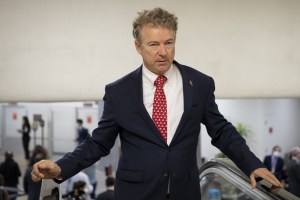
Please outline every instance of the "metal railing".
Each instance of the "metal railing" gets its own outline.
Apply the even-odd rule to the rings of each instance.
[[[229,195],[224,192],[223,193],[222,199],[258,199],[283,200],[300,200],[299,198],[282,188],[273,188],[271,184],[261,179],[257,179],[257,187],[254,189],[252,189],[249,177],[247,176],[239,169],[236,166],[231,160],[227,159],[214,159],[207,162],[200,167],[200,176],[199,174],[202,196],[203,193],[207,193],[209,188],[207,185],[215,181],[214,185],[218,187],[223,190],[226,185],[230,185],[230,189],[234,188],[234,194],[235,198],[228,197]],[[206,199],[206,195],[204,198],[203,195],[201,199]],[[217,184],[217,181],[222,182]],[[245,196],[241,198],[238,196]]]

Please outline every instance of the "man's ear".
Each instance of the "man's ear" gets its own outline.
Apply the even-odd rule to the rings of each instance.
[[[141,56],[141,48],[142,48],[140,43],[136,40],[135,41],[135,46],[137,51]]]

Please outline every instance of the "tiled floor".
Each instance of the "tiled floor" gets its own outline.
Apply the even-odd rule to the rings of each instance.
[[[22,173],[22,175],[19,180],[19,189],[23,190],[23,176],[25,172],[27,165],[26,161],[24,160],[23,155],[14,155],[15,162],[16,161],[19,165],[20,169]],[[97,167],[96,175],[98,184],[97,183],[97,187],[96,194],[97,194],[105,190],[105,175],[103,169],[100,169],[100,167]],[[26,195],[24,196],[18,197],[17,200],[27,200],[27,196]],[[3,152],[0,156],[0,162],[2,162],[4,161]],[[66,183],[65,181],[63,184],[62,182],[62,190],[65,191]],[[54,156],[50,159],[55,160],[59,157],[58,156]]]

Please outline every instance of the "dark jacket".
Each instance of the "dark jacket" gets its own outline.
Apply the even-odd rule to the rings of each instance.
[[[4,184],[5,186],[16,187],[18,184],[18,179],[21,175],[21,172],[18,163],[17,163],[11,158],[7,158],[2,164],[1,162],[0,169],[0,174],[2,174],[4,178],[5,184]]]
[[[40,195],[41,187],[41,185],[42,181],[36,182],[34,182],[31,178],[31,172],[33,167],[31,166],[29,166],[26,170],[23,181],[24,190],[25,192],[28,196],[28,200],[38,200]]]
[[[299,197],[300,197],[300,163],[298,163],[294,160],[290,159],[288,163],[287,170],[288,175],[289,179],[289,191],[293,194]]]
[[[112,190],[106,190],[105,192],[101,193],[98,195],[96,200],[114,200],[114,191]]]
[[[214,145],[226,154],[242,171],[248,175],[254,170],[260,167],[264,167],[263,163],[250,151],[245,141],[236,130],[219,112],[215,100],[214,92],[215,88],[213,79],[196,70],[173,61],[181,73],[183,82],[184,112],[171,143],[168,145],[161,136],[143,104],[142,71],[141,67],[117,81],[106,86],[104,100],[104,107],[103,114],[98,127],[93,132],[92,137],[86,140],[71,153],[66,155],[56,163],[62,168],[62,180],[65,180],[108,154],[113,146],[118,135],[120,136],[122,154],[119,160],[118,168],[116,173],[115,200],[165,200],[169,182],[170,188],[170,196],[172,200],[200,200],[200,192],[199,178],[196,154],[201,122],[205,125]]]
[[[279,181],[280,179],[280,181],[285,179],[284,170],[284,162],[283,158],[279,157],[277,157],[276,165],[275,166],[275,170],[274,174]],[[264,158],[264,162],[263,162],[265,166],[266,166],[269,171],[273,170],[272,169],[272,155],[269,155]]]
[[[77,140],[78,144],[79,144],[84,141],[87,137],[89,137],[88,129],[87,129],[83,127],[82,127],[77,130],[78,132],[78,136],[76,140]]]

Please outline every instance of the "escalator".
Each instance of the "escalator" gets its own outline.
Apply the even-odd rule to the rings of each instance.
[[[215,159],[205,163],[200,169],[200,175],[199,175],[201,191],[201,199],[204,200],[300,200],[299,198],[285,190],[286,189],[272,188],[271,184],[263,180],[258,181],[256,189],[252,189],[251,186],[249,177],[236,167],[233,162],[228,159]]]

